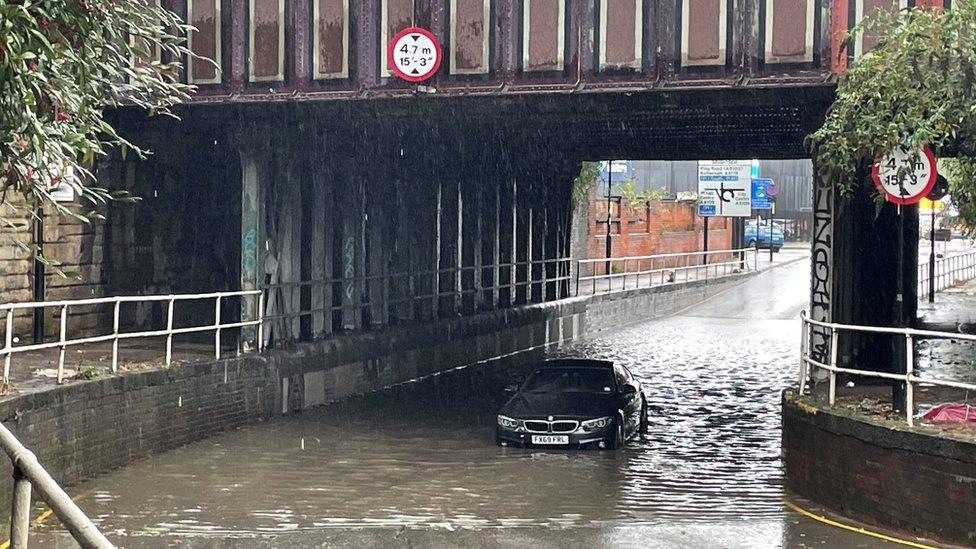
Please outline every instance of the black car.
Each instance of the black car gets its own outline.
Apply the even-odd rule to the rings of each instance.
[[[532,373],[497,415],[496,440],[500,446],[580,447],[617,448],[633,436],[647,432],[647,412],[646,399],[640,383],[627,368],[611,361],[584,359],[560,359],[547,361]]]

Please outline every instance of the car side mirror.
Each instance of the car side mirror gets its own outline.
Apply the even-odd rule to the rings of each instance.
[[[621,388],[620,393],[623,394],[633,394],[637,392],[637,390],[635,386],[631,385],[625,385]]]

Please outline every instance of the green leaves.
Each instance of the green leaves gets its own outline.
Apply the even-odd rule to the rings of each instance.
[[[574,178],[571,196],[573,208],[575,209],[585,201],[590,187],[594,185],[599,174],[600,162],[587,162],[582,162],[580,173],[576,178]]]
[[[938,152],[976,147],[965,143],[976,135],[976,0],[955,0],[951,11],[924,9],[903,10],[896,13],[877,12],[851,31],[843,44],[849,49],[859,34],[870,32],[880,36],[878,44],[866,55],[862,56],[840,80],[836,100],[828,112],[823,126],[807,138],[807,144],[816,161],[820,177],[836,186],[845,195],[861,182],[853,180],[857,168],[871,163],[879,156],[902,144],[913,146],[929,144]]]
[[[192,87],[177,81],[181,59],[189,54],[183,39],[188,28],[176,15],[147,0],[49,0],[45,1],[0,2],[0,194],[3,204],[24,203],[50,205],[49,209],[87,221],[97,216],[87,209],[126,195],[96,187],[90,168],[110,147],[120,147],[141,156],[147,152],[122,138],[103,118],[103,109],[127,104],[167,115],[174,104],[187,99]],[[83,203],[71,207],[53,202],[49,191],[60,182],[72,185]]]

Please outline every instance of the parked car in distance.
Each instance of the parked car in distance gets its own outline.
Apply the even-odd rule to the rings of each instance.
[[[778,252],[782,248],[784,241],[784,236],[781,228],[774,224],[771,231],[768,222],[760,223],[757,231],[757,224],[754,220],[745,224],[744,239],[748,247],[753,247],[758,245],[759,248],[772,248],[774,252]]]
[[[647,431],[647,405],[642,386],[627,368],[611,361],[587,359],[557,359],[546,361],[527,378],[520,388],[512,389],[515,393],[497,413],[496,442],[502,446],[548,447],[555,448],[584,448],[591,447],[613,449],[621,447],[630,438]]]

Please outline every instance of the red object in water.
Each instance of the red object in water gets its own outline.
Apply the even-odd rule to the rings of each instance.
[[[949,403],[945,403],[934,407],[924,414],[923,418],[934,421],[963,422],[967,421],[976,422],[976,407],[965,404]]]

